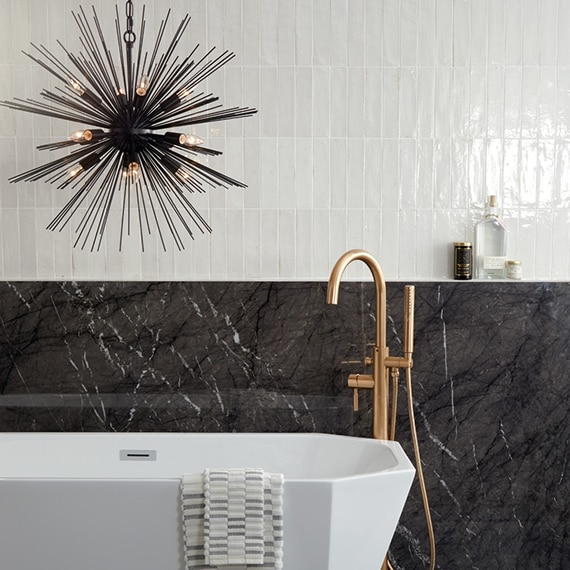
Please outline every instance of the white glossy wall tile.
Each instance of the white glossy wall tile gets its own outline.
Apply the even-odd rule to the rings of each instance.
[[[433,280],[451,278],[451,242],[473,238],[473,225],[482,214],[487,194],[498,193],[509,230],[509,257],[523,260],[524,278],[570,280],[570,44],[570,0],[207,0],[146,1],[148,50],[168,7],[173,9],[168,34],[188,11],[193,17],[181,51],[200,45],[234,51],[237,57],[208,81],[207,87],[227,105],[257,106],[259,114],[243,121],[197,126],[195,132],[225,154],[209,160],[209,165],[249,184],[247,189],[213,190],[194,199],[213,229],[212,235],[197,233],[180,252],[166,236],[167,253],[154,236],[146,239],[143,253],[136,234],[118,251],[118,225],[110,225],[100,253],[73,248],[73,230],[52,233],[44,228],[71,195],[42,182],[10,184],[8,178],[49,159],[34,147],[68,135],[74,125],[0,108],[0,278],[7,280],[87,279],[92,280],[325,280],[334,261],[348,248],[365,247],[379,259],[388,279]],[[59,54],[56,39],[77,52],[79,36],[71,12],[82,4],[77,0],[0,0],[0,99],[37,98],[42,88],[55,86],[50,76],[20,53],[32,43],[42,43]],[[114,5],[99,1],[94,4],[103,16],[105,30],[113,39]],[[360,278],[367,273],[360,267],[351,268],[348,277]],[[142,1],[135,0],[135,19],[141,15]]]

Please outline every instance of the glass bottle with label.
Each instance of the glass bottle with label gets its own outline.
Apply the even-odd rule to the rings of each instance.
[[[484,219],[477,223],[475,230],[475,252],[476,278],[481,279],[504,279],[506,271],[507,237],[507,231],[505,225],[498,215],[497,198],[495,195],[490,195],[486,213]]]

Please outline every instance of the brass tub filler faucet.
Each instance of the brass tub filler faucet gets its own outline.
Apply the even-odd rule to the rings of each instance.
[[[375,287],[376,331],[372,357],[366,357],[365,364],[372,367],[372,374],[350,374],[348,378],[348,386],[354,390],[354,410],[358,411],[358,389],[372,389],[373,421],[372,432],[374,439],[394,440],[395,436],[398,381],[400,369],[406,369],[406,385],[409,417],[417,472],[421,491],[430,543],[430,570],[435,569],[435,541],[428,500],[422,468],[414,416],[411,377],[413,342],[415,287],[407,284],[404,290],[404,324],[403,357],[390,357],[386,339],[386,282],[380,265],[369,252],[359,249],[353,249],[343,254],[334,265],[329,278],[326,299],[327,304],[337,304],[341,279],[348,265],[357,260],[364,262],[372,273]],[[382,569],[392,569],[387,559],[383,564]],[[393,381],[390,389],[390,377]]]

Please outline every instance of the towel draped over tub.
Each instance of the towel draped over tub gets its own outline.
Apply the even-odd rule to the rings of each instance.
[[[284,479],[282,474],[265,473],[260,469],[209,469],[200,474],[185,474],[182,478],[181,490],[186,568],[196,570],[218,568],[238,570],[253,568],[264,570],[283,570],[283,491]]]

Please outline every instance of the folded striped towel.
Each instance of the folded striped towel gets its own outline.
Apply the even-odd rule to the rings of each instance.
[[[258,469],[232,469],[228,470],[207,470],[202,474],[187,474],[182,477],[182,506],[186,567],[195,569],[230,568],[237,570],[252,568],[263,570],[281,570],[283,566],[283,474],[267,474]]]

